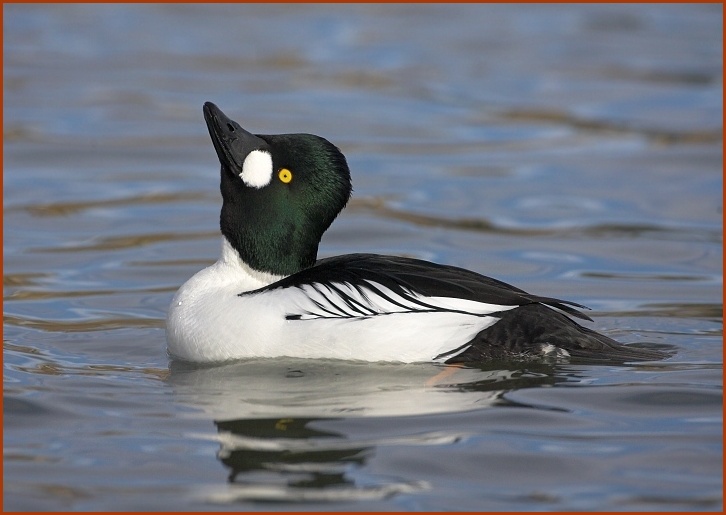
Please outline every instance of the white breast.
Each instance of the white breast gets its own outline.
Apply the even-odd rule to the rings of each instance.
[[[239,311],[238,294],[244,292],[261,288],[278,280],[282,277],[253,270],[242,261],[226,239],[222,237],[222,252],[218,261],[194,275],[177,292],[171,302],[167,316],[167,345],[169,353],[174,357],[193,362],[206,362],[223,361],[242,357],[245,348],[237,343],[247,341],[247,332],[239,333],[240,325],[247,326],[247,331],[262,324],[241,324],[241,320],[250,320],[243,311]]]
[[[174,357],[193,362],[213,362],[252,357],[276,357],[280,356],[375,361],[426,362],[455,349],[460,353],[475,335],[499,319],[488,314],[515,308],[444,297],[425,297],[409,293],[401,295],[375,283],[354,287],[344,282],[330,286],[317,283],[300,288],[282,288],[239,296],[241,292],[254,290],[274,282],[278,277],[253,271],[240,262],[235,251],[224,242],[221,259],[186,282],[172,300],[167,321],[168,352]]]

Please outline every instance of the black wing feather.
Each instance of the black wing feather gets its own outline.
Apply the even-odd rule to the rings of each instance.
[[[242,295],[280,288],[310,286],[316,289],[327,287],[346,303],[346,307],[355,312],[366,312],[368,308],[346,294],[336,285],[345,283],[357,289],[365,299],[367,292],[375,293],[396,304],[402,305],[377,288],[376,284],[389,289],[408,301],[421,305],[423,309],[436,308],[411,295],[460,298],[489,304],[520,307],[486,315],[499,317],[499,321],[478,333],[472,340],[432,358],[450,363],[473,362],[536,355],[542,351],[542,346],[554,345],[567,351],[572,358],[597,361],[618,362],[661,359],[670,356],[671,352],[623,345],[590,329],[581,326],[564,314],[587,320],[592,320],[577,309],[586,307],[570,301],[532,295],[507,283],[461,268],[408,258],[370,254],[350,254],[320,260],[313,266],[260,289]],[[319,304],[319,309],[335,317],[339,315]],[[289,320],[301,319],[301,315],[288,315]]]
[[[348,254],[319,260],[315,265],[280,280],[255,292],[289,287],[299,287],[316,284],[347,283],[357,288],[371,288],[371,282],[380,284],[406,297],[406,290],[425,296],[447,297],[458,298],[497,305],[516,306],[531,304],[542,304],[562,311],[572,316],[586,320],[592,320],[576,308],[588,309],[587,307],[570,301],[533,295],[506,283],[463,268],[438,264],[411,258],[370,254]],[[255,293],[248,292],[240,295]]]

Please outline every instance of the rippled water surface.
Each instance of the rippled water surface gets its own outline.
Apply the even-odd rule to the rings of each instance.
[[[722,5],[45,5],[5,4],[4,17],[4,509],[8,510],[722,510]],[[495,363],[444,373],[440,365],[369,364],[307,360],[255,360],[201,369],[168,362],[163,321],[172,295],[189,276],[216,259],[219,248],[218,164],[200,110],[209,99],[256,133],[309,132],[325,136],[343,149],[353,170],[354,199],[322,240],[321,255],[367,251],[413,256],[478,270],[536,293],[566,298],[593,307],[594,327],[620,340],[672,346],[677,355],[662,362],[609,366],[568,363]]]

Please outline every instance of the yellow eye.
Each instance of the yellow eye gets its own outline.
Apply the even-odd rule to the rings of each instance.
[[[292,172],[286,168],[282,168],[278,173],[278,177],[280,181],[286,184],[291,182],[293,178]]]

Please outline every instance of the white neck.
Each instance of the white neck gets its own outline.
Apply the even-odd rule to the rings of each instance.
[[[273,274],[256,270],[251,267],[241,259],[238,252],[234,249],[227,239],[223,236],[222,241],[221,255],[213,267],[219,267],[224,269],[224,274],[229,274],[229,279],[233,281],[238,281],[242,284],[246,291],[263,287],[284,278],[285,276]]]

